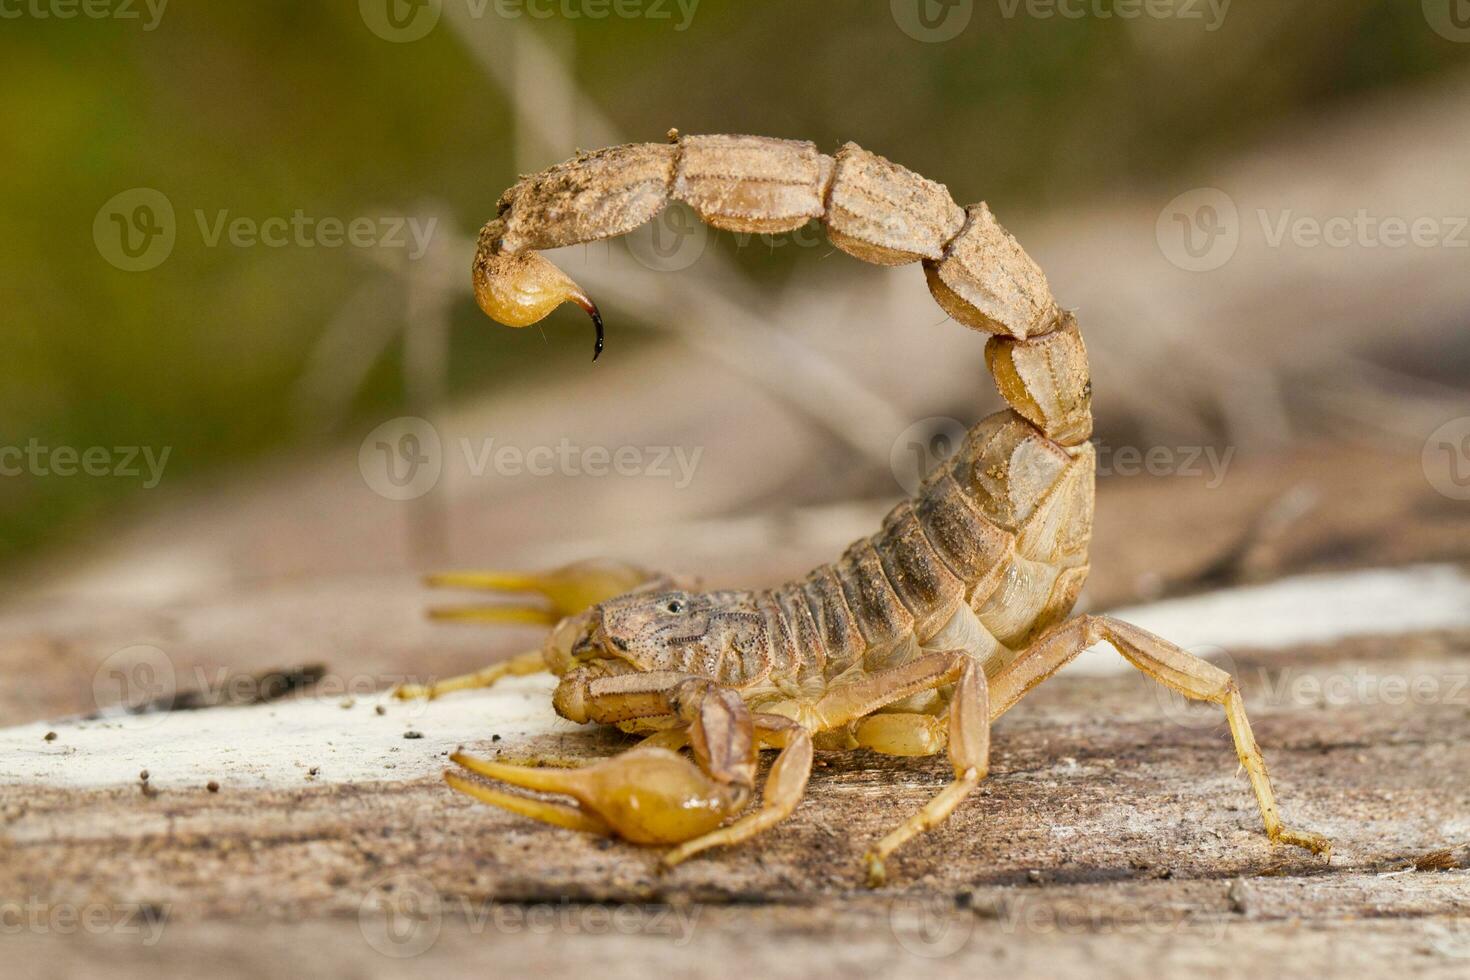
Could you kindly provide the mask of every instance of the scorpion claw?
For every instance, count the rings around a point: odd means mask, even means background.
[[[545,601],[527,603],[438,607],[429,612],[434,619],[506,624],[554,625],[563,618],[579,613],[591,606],[637,588],[655,577],[648,572],[630,564],[608,560],[587,560],[539,573],[508,571],[453,572],[430,575],[424,580],[429,587],[454,588],[508,594],[535,594]]]
[[[654,746],[636,748],[606,761],[578,769],[556,769],[511,765],[456,753],[450,760],[473,773],[525,789],[568,796],[579,805],[549,804],[485,787],[451,770],[445,774],[450,785],[482,801],[549,823],[595,832],[613,832],[638,844],[668,844],[691,840],[710,831],[744,805],[749,795],[743,789],[714,781],[677,753]]]

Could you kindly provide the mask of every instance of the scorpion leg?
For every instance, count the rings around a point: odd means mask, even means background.
[[[506,604],[437,607],[429,611],[434,619],[506,624],[554,625],[561,620],[614,597],[666,579],[634,565],[618,561],[594,559],[573,563],[547,572],[487,571],[439,573],[428,577],[425,583],[432,587],[469,589],[501,595],[531,594],[541,597],[538,601]]]
[[[930,745],[934,752],[947,741],[956,778],[918,811],[872,846],[865,855],[869,885],[875,887],[885,881],[885,859],[906,841],[942,823],[978,785],[988,771],[990,713],[986,678],[980,662],[962,650],[929,654],[901,666],[882,671],[828,693],[814,707],[824,728],[836,727],[859,718],[858,741],[878,749],[895,748],[906,754],[917,754]],[[949,685],[956,685],[949,709],[947,739],[934,731],[932,719],[911,714],[871,715],[876,709],[916,693]]]
[[[414,684],[403,684],[394,689],[393,696],[401,700],[426,699],[432,700],[450,692],[490,687],[504,677],[539,673],[547,669],[543,653],[537,649],[471,673],[436,681],[426,685]]]
[[[1229,673],[1138,627],[1104,616],[1081,616],[1052,629],[992,678],[992,720],[1005,712],[1034,687],[1092,645],[1105,640],[1129,662],[1152,679],[1188,698],[1216,703],[1223,707],[1241,764],[1247,773],[1270,841],[1294,845],[1330,857],[1332,843],[1320,834],[1287,828],[1282,822],[1263,756],[1254,737],[1237,684]]]
[[[499,594],[529,594],[541,597],[538,601],[507,604],[438,607],[430,610],[430,618],[466,622],[541,625],[552,627],[600,602],[628,592],[667,584],[672,580],[624,562],[594,559],[575,563],[545,572],[489,571],[438,573],[425,579],[429,586],[478,590]],[[473,672],[425,684],[404,684],[394,689],[393,696],[401,700],[434,699],[446,693],[490,687],[504,677],[538,673],[547,669],[543,651],[538,649]]]

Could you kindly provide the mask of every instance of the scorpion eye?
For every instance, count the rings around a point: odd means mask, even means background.
[[[680,600],[676,599],[671,601],[666,605],[666,610],[672,614],[679,614],[684,610],[685,604]]]

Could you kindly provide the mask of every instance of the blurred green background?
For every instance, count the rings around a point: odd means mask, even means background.
[[[889,3],[698,2],[686,30],[672,1],[666,18],[478,17],[444,17],[423,39],[395,44],[370,30],[370,4],[261,0],[246,4],[169,3],[151,30],[149,9],[138,2],[139,19],[36,16],[62,7],[47,0],[24,0],[0,19],[0,155],[6,160],[0,246],[4,272],[4,356],[0,358],[0,445],[171,447],[169,480],[228,476],[233,467],[276,451],[344,437],[355,421],[405,404],[401,343],[382,344],[339,416],[310,418],[299,389],[323,333],[355,295],[390,318],[410,315],[392,267],[361,248],[208,245],[195,216],[342,218],[438,210],[464,235],[479,228],[518,169],[553,164],[572,149],[535,146],[513,122],[513,104],[491,70],[515,32],[529,31],[566,59],[583,94],[630,139],[660,140],[666,130],[751,132],[810,139],[829,150],[850,138],[928,175],[944,175],[959,200],[1006,198],[1016,206],[1051,211],[1085,203],[1104,188],[1151,186],[1366,93],[1454,72],[1470,61],[1470,47],[1430,30],[1418,0],[1234,0],[1219,28],[1142,19],[1007,16],[1008,3],[976,2],[968,29],[947,43],[922,43],[899,29]],[[141,492],[142,479],[41,479],[25,475],[0,479],[0,563],[84,534]],[[450,399],[522,370],[550,372],[587,356],[585,330],[491,331],[465,294],[450,311]],[[139,186],[163,193],[177,214],[177,240],[167,260],[147,271],[122,271],[94,244],[94,219],[113,195]],[[788,258],[748,248],[738,258],[751,275],[782,276]]]

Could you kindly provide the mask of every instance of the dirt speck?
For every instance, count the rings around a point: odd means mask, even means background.
[[[211,793],[218,793],[221,785],[216,781],[212,780],[206,784],[207,791]]]
[[[408,739],[423,739],[423,733],[414,730],[410,730],[403,733],[403,738]]]
[[[51,742],[56,740],[58,736],[56,732],[52,731],[48,731],[44,736],[44,740],[47,742]]]

